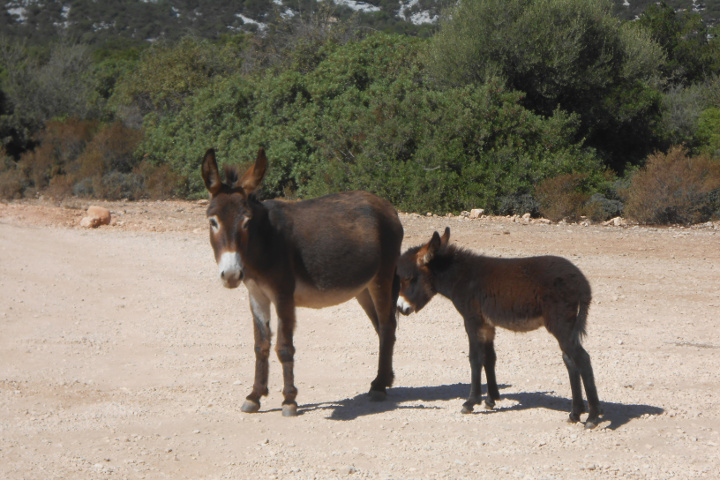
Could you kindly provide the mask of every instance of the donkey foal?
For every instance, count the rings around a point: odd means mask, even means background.
[[[471,368],[471,389],[469,397],[463,406],[462,413],[471,413],[475,404],[481,401],[481,369],[485,368],[488,391],[485,403],[490,409],[500,397],[495,376],[496,356],[493,345],[496,326],[519,332],[531,331],[543,326],[558,340],[569,375],[572,397],[571,422],[579,422],[581,413],[585,411],[581,387],[581,378],[587,396],[589,412],[585,425],[588,429],[598,425],[601,412],[589,355],[580,343],[585,331],[591,295],[589,282],[577,267],[564,258],[553,256],[507,259],[482,256],[448,244],[450,231],[447,227],[442,237],[436,231],[428,243],[408,250],[399,258],[397,270],[401,285],[398,305],[400,312],[406,315],[422,309],[437,292],[450,299],[463,318],[469,339],[469,357]]]

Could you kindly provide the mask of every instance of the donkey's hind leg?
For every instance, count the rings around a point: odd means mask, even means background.
[[[394,377],[392,366],[392,359],[396,335],[397,320],[396,315],[397,296],[398,286],[394,283],[399,281],[393,273],[371,282],[367,290],[372,300],[377,322],[376,330],[379,337],[379,348],[378,375],[371,383],[370,396],[373,401],[381,401],[386,399],[386,388],[392,385]],[[358,298],[362,305],[361,294]],[[373,317],[369,315],[372,321]]]
[[[369,293],[368,289],[364,289],[356,298],[357,300],[369,318],[377,334],[379,334],[379,327],[377,314],[372,298]]]

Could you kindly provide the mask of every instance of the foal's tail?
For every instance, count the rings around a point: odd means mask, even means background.
[[[586,299],[583,299],[579,302],[578,311],[576,318],[576,321],[574,326],[573,335],[576,340],[581,343],[586,334],[586,327],[590,304],[590,298]]]

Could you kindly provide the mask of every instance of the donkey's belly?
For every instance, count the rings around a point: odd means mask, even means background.
[[[295,305],[299,307],[313,308],[317,309],[337,305],[345,302],[357,296],[365,289],[365,285],[356,288],[332,289],[321,290],[301,282],[297,282],[294,295]]]

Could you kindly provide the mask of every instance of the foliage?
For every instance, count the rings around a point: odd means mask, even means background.
[[[720,218],[718,195],[720,188],[720,162],[705,156],[689,157],[684,147],[673,147],[666,153],[660,152],[650,156],[645,166],[632,175],[630,186],[625,193],[627,215],[641,223],[654,224],[690,224]]]
[[[175,112],[181,108],[186,98],[190,96],[197,90],[207,86],[215,76],[225,76],[238,70],[241,63],[238,48],[234,45],[218,45],[191,37],[184,37],[179,43],[171,45],[158,45],[144,51],[135,68],[120,82],[117,88],[115,104],[136,105],[143,115],[153,112],[160,113]]]
[[[45,55],[38,54],[20,43],[6,41],[0,38],[0,62],[3,66],[2,89],[5,104],[0,112],[0,133],[6,151],[15,156],[26,149],[33,146],[33,137],[44,125],[47,121],[59,116],[84,118],[94,116],[93,106],[87,101],[92,89],[91,83],[86,73],[90,67],[91,57],[87,46],[62,43],[51,46]]]
[[[18,163],[6,158],[4,172],[0,172],[0,194],[5,198],[14,198],[43,192],[52,197],[59,198],[72,195],[112,199],[127,198],[140,198],[144,196],[144,182],[157,172],[138,168],[134,153],[141,136],[141,132],[124,127],[121,123],[102,125],[95,121],[87,121],[71,118],[63,121],[50,121],[37,136],[38,147],[24,154]]]
[[[699,82],[717,73],[720,68],[718,55],[719,41],[714,39],[699,13],[689,10],[677,10],[663,1],[658,4],[650,5],[639,18],[638,23],[641,27],[646,28],[667,54],[668,62],[663,67],[664,76],[671,84],[682,85],[687,85]]]
[[[582,208],[589,196],[586,192],[585,183],[588,175],[579,173],[568,173],[543,180],[538,186],[536,190],[536,194],[539,200],[540,206],[539,210],[541,215],[553,221],[567,220],[574,221],[578,219],[582,213]]]
[[[498,76],[506,81],[508,87],[525,93],[522,105],[537,113],[548,116],[558,108],[580,115],[581,125],[577,139],[585,137],[587,144],[604,152],[608,165],[620,171],[627,162],[639,162],[654,144],[654,125],[658,119],[660,98],[656,83],[656,72],[665,59],[662,51],[642,30],[625,27],[611,15],[610,3],[604,1],[592,2],[581,0],[478,0],[461,2],[444,21],[439,32],[434,36],[430,57],[430,66],[438,80],[453,85],[474,84]]]
[[[261,145],[272,159],[262,195],[306,198],[341,190],[366,189],[386,197],[402,210],[445,212],[481,207],[493,213],[516,213],[602,220],[622,213],[634,176],[620,199],[615,173],[634,172],[650,152],[684,144],[687,156],[715,158],[720,154],[720,89],[715,42],[693,14],[674,12],[665,5],[651,8],[641,21],[623,22],[612,16],[611,3],[576,0],[423,0],[403,7],[405,15],[451,7],[438,32],[435,26],[422,27],[432,39],[370,32],[362,27],[371,21],[381,31],[421,32],[399,26],[388,12],[398,6],[390,0],[372,0],[382,11],[362,14],[329,1],[301,0],[293,2],[294,16],[261,0],[238,2],[130,2],[126,12],[147,12],[146,23],[114,13],[116,2],[106,2],[101,13],[93,2],[75,1],[67,22],[85,32],[82,42],[38,43],[36,34],[0,38],[0,135],[4,159],[0,171],[0,193],[6,197],[39,194],[140,198],[156,196],[205,196],[197,165],[207,147],[217,148],[221,162],[251,161]],[[28,22],[38,26],[62,11],[55,2],[42,12],[33,5],[27,9]],[[222,18],[229,7],[268,21],[262,28],[244,24],[240,17]],[[712,212],[717,190],[697,208]],[[167,23],[162,15],[174,15],[170,5],[181,14]],[[117,39],[110,43],[102,32],[113,32]],[[112,20],[94,21],[98,13]]]
[[[315,196],[348,189],[367,189],[391,200],[398,208],[408,210],[459,211],[481,205],[490,210],[497,210],[502,195],[530,193],[534,184],[546,176],[574,170],[593,171],[600,167],[593,154],[568,141],[575,136],[576,118],[559,112],[546,119],[519,106],[520,94],[507,90],[500,82],[440,89],[424,80],[423,41],[405,37],[376,34],[357,42],[326,44],[317,67],[307,72],[308,62],[295,62],[296,70],[271,71],[256,80],[234,77],[223,79],[198,92],[177,115],[147,117],[145,126],[146,136],[141,148],[159,163],[163,158],[188,180],[189,193],[201,194],[204,190],[197,172],[199,158],[207,147],[217,146],[220,158],[250,160],[258,146],[267,146],[272,166],[264,183],[266,195]]]

